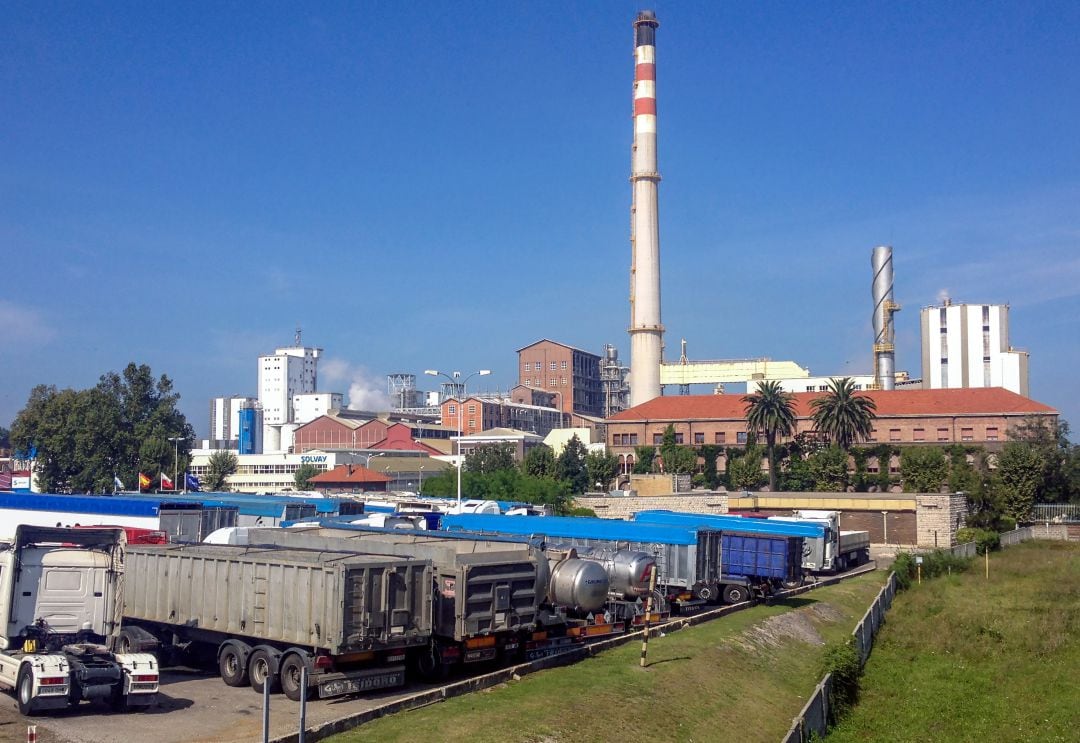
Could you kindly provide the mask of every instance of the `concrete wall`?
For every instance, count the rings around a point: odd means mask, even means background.
[[[601,518],[626,519],[635,511],[649,509],[664,509],[698,513],[724,514],[730,511],[755,511],[770,515],[789,515],[796,509],[839,510],[842,530],[869,532],[871,543],[926,547],[950,547],[956,544],[955,537],[956,530],[963,527],[967,512],[966,498],[961,494],[897,494],[891,497],[886,495],[829,493],[758,493],[747,497],[740,493],[712,492],[701,491],[685,494],[642,495],[640,489],[637,497],[592,496],[577,498],[574,505],[591,509]]]

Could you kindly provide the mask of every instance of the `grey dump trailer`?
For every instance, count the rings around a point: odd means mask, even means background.
[[[419,557],[360,555],[340,551],[197,544],[128,548],[123,628],[120,639],[121,646],[214,650],[222,679],[230,686],[250,685],[260,693],[266,683],[295,701],[301,697],[301,669],[307,669],[308,684],[324,697],[403,685],[407,649],[428,645],[432,626],[430,587],[433,579],[431,561]]]
[[[373,529],[297,528],[248,530],[245,538],[251,544],[356,550],[360,554],[411,555],[431,560],[433,567],[432,601],[433,627],[431,644],[416,653],[417,669],[426,677],[442,677],[457,665],[499,659],[512,661],[521,657],[534,658],[555,652],[575,639],[567,636],[567,612],[589,612],[602,608],[608,596],[608,578],[600,562],[580,560],[568,554],[547,555],[536,546],[523,541],[492,538],[463,539],[441,533]]]

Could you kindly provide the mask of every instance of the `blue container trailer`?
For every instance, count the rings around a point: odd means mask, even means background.
[[[601,547],[642,551],[654,556],[657,563],[657,583],[677,608],[721,600],[737,604],[753,595],[765,595],[780,586],[801,583],[803,575],[801,564],[802,537],[774,534],[743,534],[694,526],[651,524],[617,520],[581,517],[500,516],[481,514],[443,515],[440,528],[447,531],[545,538],[548,546]]]

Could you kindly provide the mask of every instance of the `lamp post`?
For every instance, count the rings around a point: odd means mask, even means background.
[[[178,462],[178,442],[186,438],[178,436],[176,437],[169,437],[168,440],[174,443],[174,469],[173,492],[177,492]],[[186,482],[185,487],[186,489]]]
[[[461,379],[461,372],[455,370],[452,375],[433,369],[427,369],[424,373],[430,376],[441,376],[446,378],[454,385],[460,384],[462,398],[458,403],[457,472],[457,506],[459,511],[462,499],[461,473],[463,466],[463,458],[461,452],[461,445],[463,414],[462,406],[467,395],[467,382],[474,376],[485,376],[490,374],[491,370],[483,369],[473,372]]]
[[[422,497],[423,473],[424,465],[419,465],[419,479],[418,496]]]

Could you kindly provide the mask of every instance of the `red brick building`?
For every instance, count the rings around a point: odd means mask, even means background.
[[[359,465],[348,464],[339,466],[327,472],[321,473],[311,478],[310,483],[315,490],[326,494],[367,492],[372,491],[383,492],[387,491],[392,478]]]
[[[497,428],[504,428],[531,432],[544,436],[551,430],[562,426],[562,413],[555,408],[543,407],[517,402],[512,398],[503,397],[475,396],[460,400],[452,398],[444,400],[441,405],[442,426],[456,435],[459,425],[463,435],[471,435]]]
[[[381,418],[357,417],[337,412],[332,412],[298,427],[294,435],[294,454],[314,450],[350,450],[392,449],[401,451],[422,450],[432,453],[440,453],[438,449],[424,444],[422,440],[447,440],[456,433],[456,428],[424,423],[393,421]]]
[[[547,339],[543,339],[518,350],[518,384],[527,388],[539,389],[555,396],[555,406],[567,413],[600,418],[604,415],[604,400],[600,368],[601,356]]]
[[[1009,431],[1033,416],[1056,426],[1058,413],[1055,409],[1002,388],[869,391],[860,393],[873,399],[876,405],[876,417],[869,444],[884,443],[903,445],[963,443],[984,444],[992,447],[1008,439]],[[607,443],[611,451],[619,456],[623,472],[629,472],[634,462],[634,447],[640,445],[659,445],[667,425],[673,425],[677,443],[693,446],[710,445],[735,446],[745,444],[747,439],[746,407],[741,394],[659,397],[607,419]],[[797,434],[815,432],[810,402],[823,393],[794,393]]]

